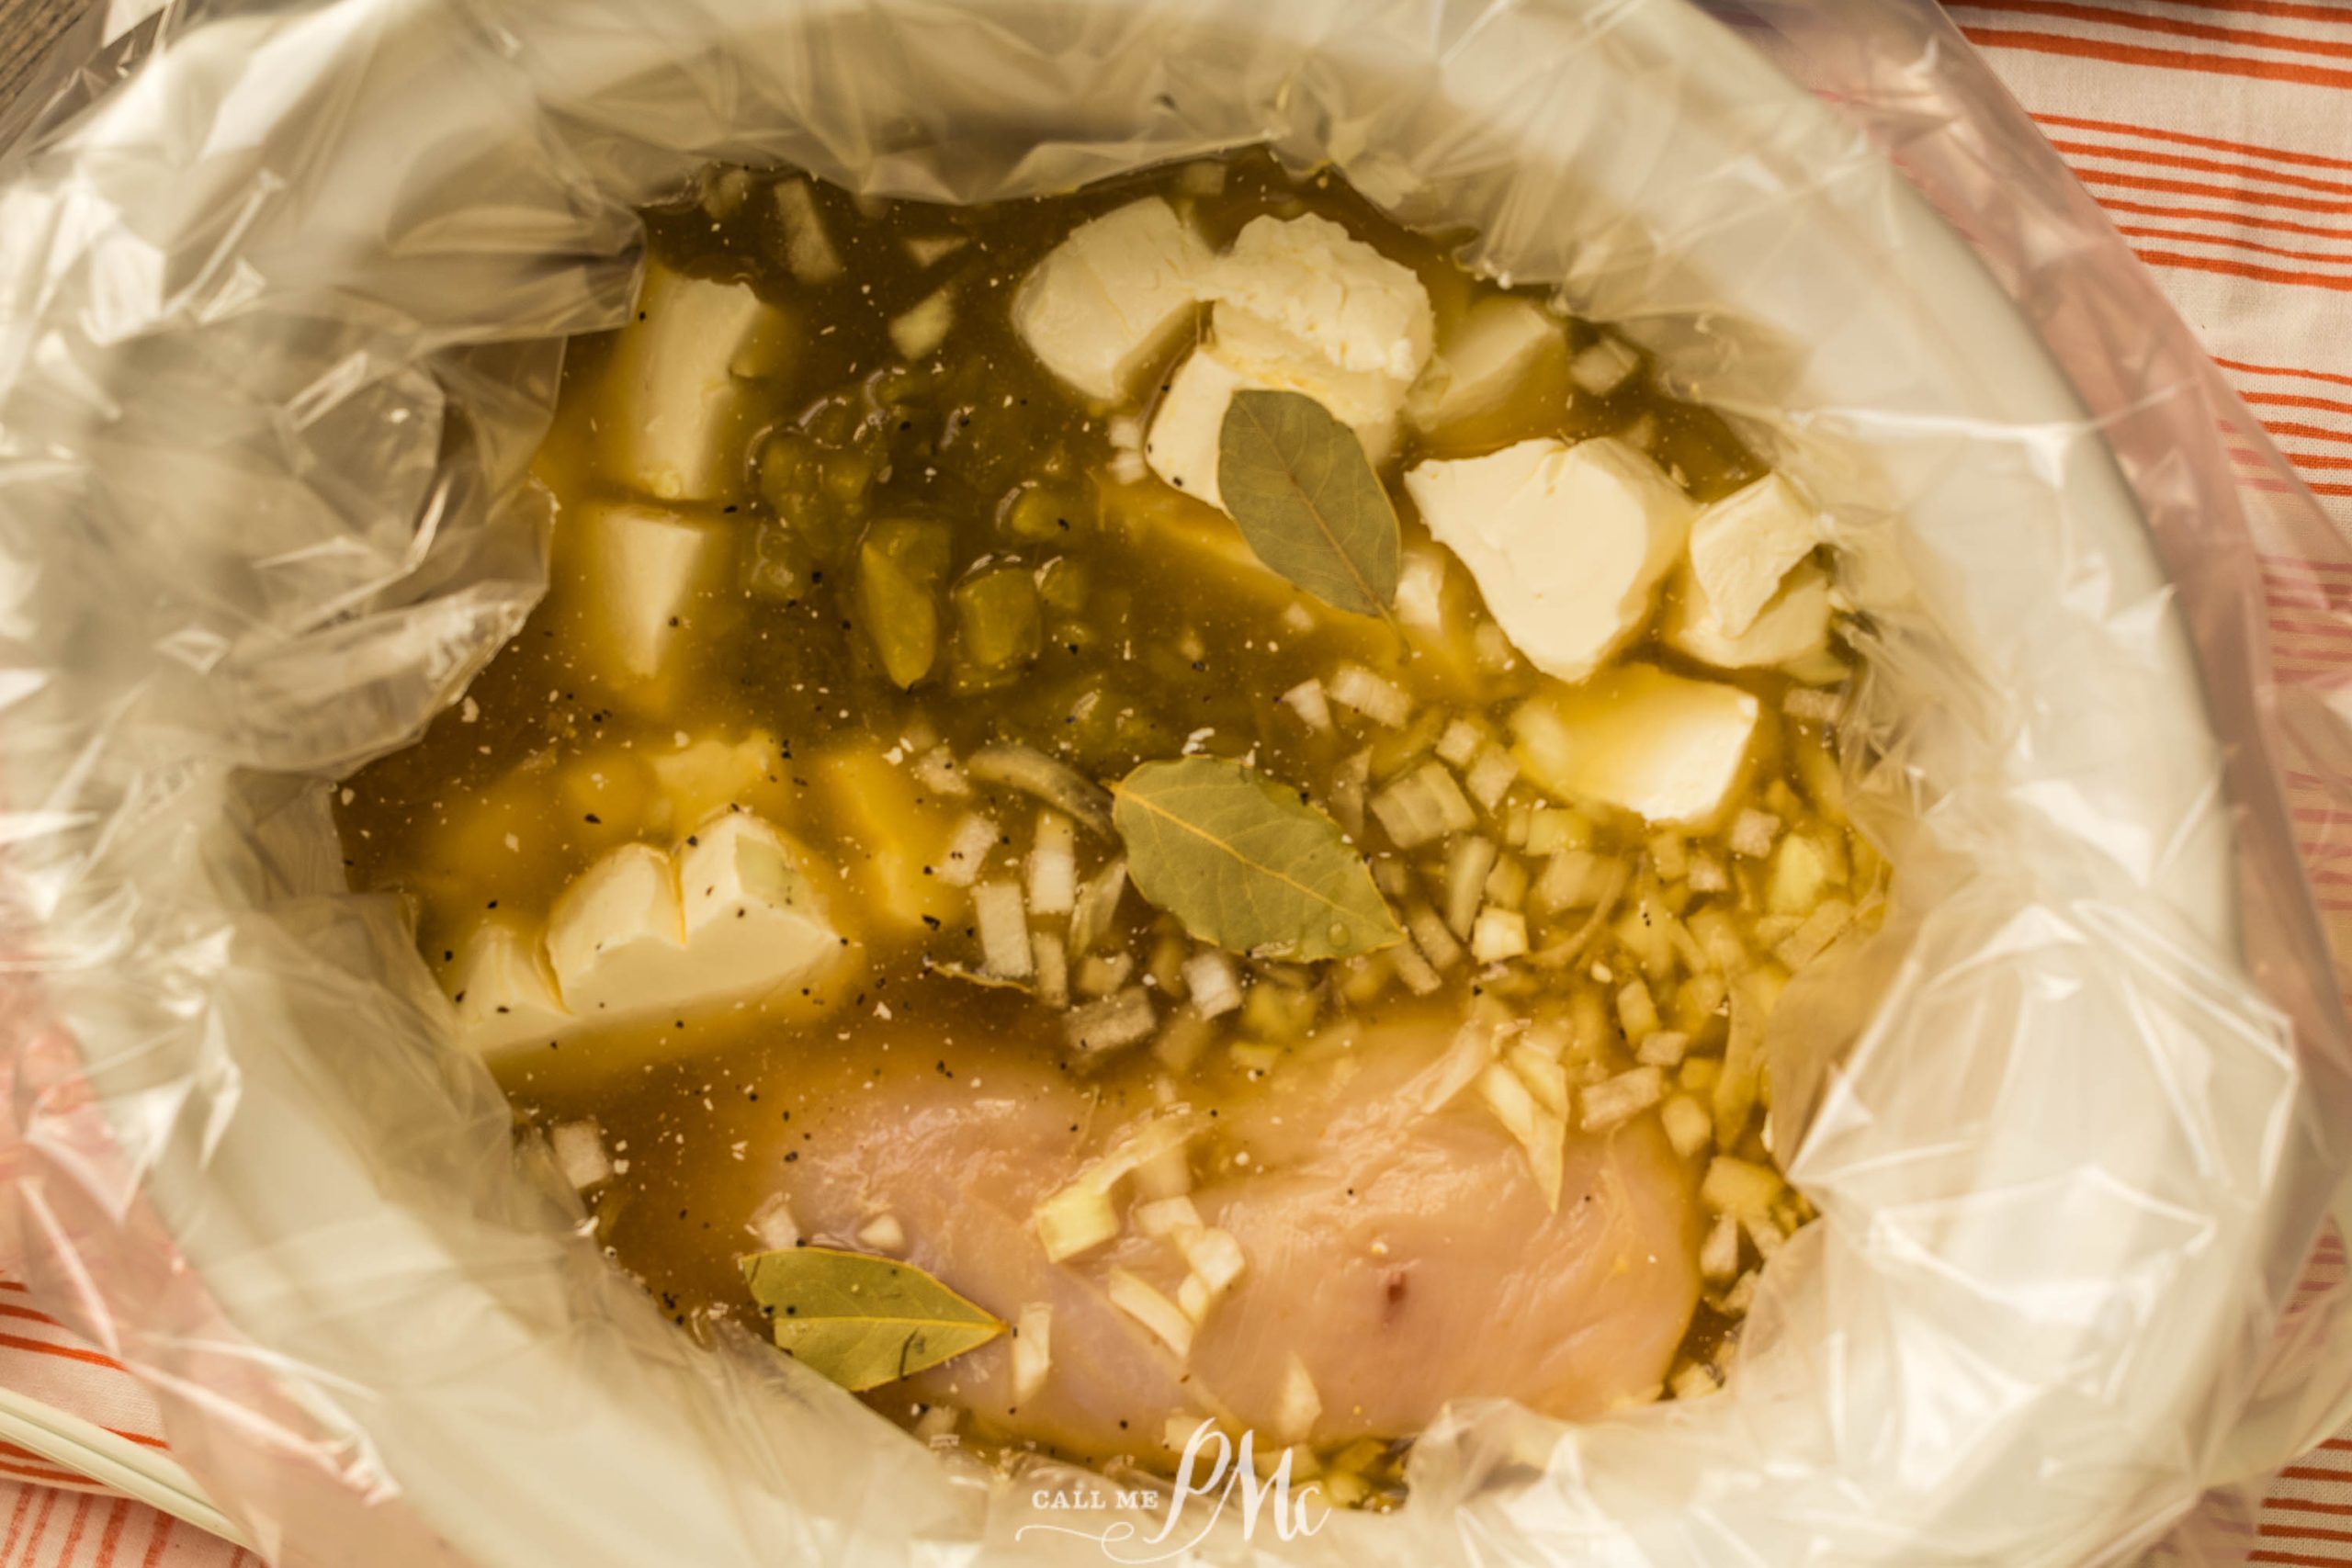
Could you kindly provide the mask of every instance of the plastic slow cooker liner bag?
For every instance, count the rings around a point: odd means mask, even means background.
[[[13,151],[0,192],[0,771],[9,1153],[37,1289],[156,1386],[176,1453],[277,1562],[326,1564],[1100,1562],[1106,1515],[1039,1508],[1080,1474],[1045,1465],[1010,1483],[920,1444],[750,1340],[699,1351],[598,1256],[573,1198],[468,1056],[392,900],[346,893],[328,811],[330,780],[414,737],[519,625],[541,589],[546,513],[523,479],[549,408],[563,336],[623,320],[641,255],[631,208],[675,192],[708,159],[796,164],[864,191],[966,203],[1037,192],[1257,141],[1340,172],[1408,222],[1475,227],[1474,258],[1648,343],[1676,390],[1716,406],[1826,502],[1867,666],[1847,736],[1856,814],[1898,868],[1883,934],[1803,977],[1773,1021],[1773,1144],[1823,1213],[1767,1269],[1728,1392],[1572,1427],[1499,1402],[1457,1406],[1414,1450],[1409,1504],[1289,1540],[1227,1509],[1201,1551],[1295,1562],[2061,1563],[2129,1557],[2211,1487],[2219,1505],[2340,1418],[2352,1375],[2342,1289],[2295,1291],[2343,1175],[2347,1050],[2335,973],[2295,856],[2282,786],[2351,796],[2352,734],[2317,692],[2270,672],[2255,570],[2263,555],[2352,561],[2125,251],[1930,6],[1581,0],[1517,6],[1354,0],[1148,4],[340,0],[170,9],[94,60]],[[2343,601],[2316,589],[2304,618],[2352,630]]]

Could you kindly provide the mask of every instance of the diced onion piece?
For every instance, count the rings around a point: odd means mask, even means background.
[[[1750,807],[1742,809],[1734,819],[1726,838],[1727,845],[1734,854],[1748,858],[1759,858],[1770,854],[1781,825],[1780,818],[1770,813]]]
[[[1057,1009],[1069,1006],[1069,997],[1067,954],[1062,938],[1052,932],[1033,932],[1031,938],[1032,954],[1035,971],[1035,996],[1047,1006]]]
[[[1616,1008],[1626,1038],[1638,1041],[1660,1030],[1661,1021],[1649,990],[1639,978],[1628,981],[1616,994]]]
[[[933,1446],[951,1449],[956,1446],[956,1430],[961,1414],[955,1406],[943,1404],[928,1407],[913,1425],[912,1432],[919,1439]]]
[[[1487,903],[1504,908],[1517,909],[1523,904],[1530,887],[1530,879],[1524,865],[1514,857],[1505,856],[1498,859],[1486,879],[1483,888]]]
[[[1471,947],[1473,955],[1480,964],[1492,963],[1522,955],[1530,950],[1524,916],[1518,911],[1489,906],[1479,912],[1473,930]]]
[[[1663,1126],[1678,1155],[1686,1159],[1695,1156],[1712,1143],[1713,1132],[1711,1115],[1696,1100],[1686,1094],[1674,1096],[1667,1100],[1660,1112]]]
[[[1070,957],[1082,956],[1109,931],[1126,885],[1126,863],[1122,859],[1113,861],[1086,883],[1080,892],[1069,925],[1069,946]]]
[[[1565,1120],[1539,1105],[1532,1093],[1520,1077],[1499,1063],[1487,1066],[1476,1080],[1480,1095],[1523,1150],[1549,1208],[1556,1210],[1564,1177]]]
[[[1051,1340],[1052,1305],[1046,1302],[1024,1303],[1016,1321],[1011,1358],[1013,1398],[1016,1404],[1027,1403],[1041,1391],[1051,1365]]]
[[[1773,858],[1766,896],[1767,906],[1777,915],[1808,916],[1823,899],[1829,886],[1844,878],[1843,855],[1836,859],[1816,835],[1793,833],[1783,840]]]
[[[1397,621],[1404,626],[1432,631],[1443,630],[1443,592],[1446,570],[1442,556],[1434,549],[1415,547],[1404,552],[1392,603]]]
[[[1701,1056],[1689,1058],[1682,1063],[1678,1077],[1682,1089],[1692,1096],[1711,1100],[1713,1088],[1721,1075],[1721,1061],[1716,1058]]]
[[[1668,1385],[1676,1399],[1692,1399],[1702,1398],[1719,1392],[1723,1383],[1712,1367],[1703,1362],[1691,1361],[1671,1375]]]
[[[1185,1141],[1178,1123],[1155,1123],[1180,1135],[1155,1141],[1147,1136],[1136,1156],[1133,1176],[1136,1190],[1148,1200],[1159,1201],[1181,1197],[1192,1190],[1193,1175]]]
[[[1562,851],[1589,849],[1593,835],[1593,824],[1582,813],[1556,807],[1537,807],[1530,814],[1523,848],[1529,854],[1536,856],[1551,855]]]
[[[1841,899],[1828,899],[1818,905],[1797,930],[1775,947],[1775,953],[1791,970],[1801,968],[1815,960],[1843,933],[1853,919],[1854,908]]]
[[[1105,1280],[1105,1292],[1112,1304],[1128,1315],[1169,1347],[1179,1358],[1188,1355],[1194,1331],[1193,1323],[1178,1304],[1150,1284],[1125,1269],[1111,1269]]]
[[[1606,397],[1618,389],[1634,372],[1639,362],[1639,353],[1618,338],[1604,334],[1572,357],[1569,368],[1570,378],[1579,389],[1594,397]]]
[[[1203,1220],[1189,1196],[1178,1195],[1138,1204],[1133,1212],[1134,1222],[1146,1236],[1155,1239],[1203,1228]]]
[[[1435,1113],[1476,1081],[1498,1055],[1505,1028],[1488,1018],[1473,1017],[1458,1029],[1445,1054],[1416,1077],[1408,1088],[1423,1111]]]
[[[1456,768],[1466,766],[1489,741],[1488,731],[1482,726],[1469,719],[1457,717],[1450,722],[1433,749],[1440,759]]]
[[[773,186],[772,197],[777,220],[784,232],[786,267],[798,283],[821,286],[841,276],[845,268],[826,228],[806,180],[795,179]]]
[[[1611,879],[1609,873],[1618,863],[1603,861],[1588,849],[1569,848],[1553,853],[1530,892],[1530,901],[1539,916],[1596,904]]]
[[[1185,986],[1194,1010],[1204,1018],[1216,1018],[1241,1006],[1242,995],[1238,972],[1229,956],[1221,951],[1208,950],[1198,953],[1185,962],[1182,968]]]
[[[1442,987],[1442,978],[1415,945],[1408,942],[1393,948],[1388,954],[1397,977],[1414,996],[1429,996]]]
[[[1463,949],[1444,921],[1432,908],[1425,904],[1416,904],[1407,908],[1408,930],[1414,943],[1431,966],[1441,972],[1450,969],[1463,959]]]
[[[1449,771],[1432,759],[1398,779],[1372,797],[1371,809],[1393,841],[1400,848],[1410,849],[1474,827],[1477,818]]]
[[[1468,940],[1483,898],[1484,885],[1498,858],[1497,845],[1481,835],[1455,840],[1449,847],[1445,873],[1445,922],[1456,936]]]
[[[1176,1240],[1189,1265],[1214,1296],[1222,1294],[1244,1271],[1247,1260],[1237,1240],[1228,1231],[1215,1227],[1202,1227],[1176,1233]]]
[[[1730,1282],[1737,1274],[1740,1263],[1740,1231],[1737,1216],[1724,1213],[1717,1218],[1702,1246],[1698,1260],[1702,1277],[1709,1282],[1719,1286]]]
[[[1176,1299],[1179,1308],[1195,1325],[1204,1323],[1216,1299],[1206,1283],[1198,1274],[1188,1274],[1180,1283]]]
[[[1797,686],[1789,692],[1783,701],[1783,710],[1789,716],[1801,722],[1827,724],[1837,720],[1842,701],[1837,692]]]
[[[888,332],[894,347],[904,359],[916,362],[928,356],[940,345],[952,327],[956,311],[953,286],[944,287],[889,322]]]
[[[1640,1038],[1635,1053],[1638,1062],[1666,1067],[1676,1066],[1682,1059],[1690,1046],[1690,1036],[1682,1032],[1660,1030]]]
[[[1039,813],[1027,868],[1030,910],[1035,915],[1067,914],[1074,908],[1077,880],[1073,825],[1069,818],[1051,810]]]
[[[584,1190],[610,1179],[614,1169],[605,1148],[601,1128],[593,1118],[557,1124],[548,1134],[554,1156],[564,1177],[577,1190]]]
[[[1506,1058],[1510,1066],[1542,1108],[1565,1120],[1571,1109],[1566,1067],[1555,1057],[1532,1043],[1532,1031],[1525,1040],[1511,1048]]]
[[[902,1224],[895,1215],[887,1212],[874,1217],[857,1231],[856,1238],[860,1245],[877,1252],[894,1254],[902,1251],[907,1242]]]
[[[1702,1184],[1701,1200],[1711,1212],[1743,1219],[1752,1216],[1770,1216],[1774,1202],[1786,1186],[1781,1175],[1767,1166],[1720,1154],[1711,1161]]]
[[[1495,811],[1520,775],[1518,765],[1504,748],[1490,744],[1481,752],[1464,777],[1464,784],[1471,797],[1490,814]]]
[[[1329,800],[1332,815],[1352,838],[1361,838],[1364,829],[1365,796],[1370,773],[1371,752],[1365,749],[1342,761],[1334,773]]]
[[[1713,1106],[1717,1144],[1727,1148],[1734,1145],[1754,1110],[1763,1065],[1764,1008],[1752,982],[1744,982],[1731,990],[1727,1043],[1720,1076],[1714,1089]]]
[[[1657,1103],[1664,1096],[1664,1077],[1659,1067],[1644,1065],[1585,1089],[1580,1095],[1582,1129],[1590,1133],[1605,1132]]]
[[[1707,910],[1692,915],[1688,922],[1689,927],[1711,960],[1712,966],[1727,976],[1742,975],[1751,967],[1750,956],[1735,922],[1722,910]]]
[[[1742,1229],[1755,1247],[1760,1258],[1767,1262],[1776,1256],[1787,1238],[1771,1214],[1758,1215],[1750,1214],[1739,1216]]]
[[[968,796],[972,791],[969,783],[949,748],[939,744],[926,751],[913,762],[910,771],[917,783],[929,792],[944,796]]]
[[[1074,981],[1075,988],[1080,995],[1091,998],[1105,997],[1122,987],[1136,966],[1133,953],[1119,952],[1107,954],[1094,954],[1084,959],[1080,965]]]
[[[1049,1261],[1059,1263],[1111,1240],[1120,1233],[1121,1225],[1108,1184],[1090,1174],[1052,1194],[1034,1209],[1032,1219]]]
[[[760,1201],[760,1206],[752,1211],[751,1222],[742,1227],[760,1239],[760,1245],[771,1252],[779,1252],[800,1245],[800,1227],[792,1221],[792,1205],[785,1201],[783,1192],[772,1192]]]
[[[967,760],[965,770],[974,779],[1026,793],[1070,817],[1094,833],[1107,839],[1114,835],[1109,793],[1065,764],[1028,747],[1008,743],[995,743],[981,748]]]
[[[933,868],[936,878],[949,886],[967,887],[975,884],[990,852],[1000,840],[998,825],[984,816],[973,812],[960,819],[937,865]]]
[[[1282,1049],[1279,1045],[1262,1043],[1238,1042],[1228,1048],[1228,1054],[1236,1066],[1244,1071],[1262,1077],[1280,1065]]]
[[[1339,667],[1326,685],[1329,699],[1378,724],[1392,728],[1401,726],[1412,713],[1411,700],[1404,691],[1361,665],[1344,664]]]
[[[1171,1072],[1180,1075],[1189,1074],[1197,1064],[1216,1032],[1213,1025],[1192,1008],[1186,1007],[1173,1012],[1152,1046],[1153,1057]]]
[[[1685,840],[1678,834],[1661,833],[1649,840],[1648,850],[1652,863],[1661,880],[1668,883],[1683,880],[1689,871],[1689,854]]]
[[[1329,733],[1334,728],[1334,723],[1323,685],[1319,680],[1310,678],[1283,693],[1279,700],[1294,711],[1309,730],[1317,733]]]
[[[1035,963],[1020,889],[1010,881],[978,884],[971,892],[985,971],[991,976],[1002,979],[1026,979],[1035,973]]]
[[[1273,1433],[1292,1443],[1305,1443],[1323,1410],[1319,1395],[1308,1371],[1295,1352],[1288,1352],[1273,1410],[1272,1425]]]
[[[1148,993],[1139,986],[1130,987],[1105,998],[1074,1009],[1065,1020],[1066,1038],[1073,1048],[1091,1054],[1134,1044],[1149,1036],[1157,1027],[1157,1018]]]

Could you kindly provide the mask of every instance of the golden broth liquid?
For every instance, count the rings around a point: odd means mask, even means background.
[[[1281,1091],[1284,1059],[1353,1019],[1424,1014],[1449,1029],[1476,988],[1531,1012],[1595,1013],[1592,962],[1627,966],[1610,927],[1573,967],[1454,965],[1435,995],[1408,997],[1379,955],[1341,965],[1252,964],[1251,1004],[1182,1042],[1089,1055],[1067,1043],[1062,1014],[1021,989],[987,987],[939,967],[979,964],[966,893],[920,881],[893,917],[870,879],[893,853],[935,853],[945,826],[985,810],[1012,840],[995,875],[1016,874],[1037,803],[988,785],[949,799],[914,782],[911,760],[1007,740],[1037,749],[1098,781],[1183,751],[1247,760],[1336,813],[1350,760],[1368,749],[1371,790],[1429,755],[1446,722],[1468,716],[1492,729],[1548,680],[1476,636],[1487,617],[1456,568],[1445,638],[1415,641],[1319,603],[1232,553],[1238,537],[1225,516],[1149,478],[1116,479],[1117,420],[1085,409],[1015,338],[1008,306],[1028,269],[1080,220],[1150,193],[1163,194],[1219,248],[1254,216],[1323,213],[1419,276],[1435,307],[1439,343],[1473,301],[1498,292],[1451,259],[1461,237],[1406,231],[1326,175],[1291,175],[1258,153],[1143,175],[1065,196],[970,209],[865,200],[807,184],[842,263],[838,279],[811,287],[786,268],[772,175],[731,170],[707,179],[694,200],[645,215],[651,255],[683,274],[747,281],[789,320],[792,342],[746,420],[744,499],[718,509],[738,527],[730,583],[696,599],[680,631],[685,670],[659,705],[608,689],[583,655],[600,588],[567,526],[582,508],[623,498],[599,469],[614,406],[603,378],[617,333],[576,342],[536,477],[554,503],[552,591],[525,627],[419,742],[352,775],[338,813],[353,886],[406,894],[424,957],[445,970],[483,918],[539,919],[566,884],[604,852],[636,840],[667,848],[709,810],[733,805],[773,820],[844,877],[834,897],[859,945],[849,980],[711,1018],[664,1019],[524,1054],[500,1072],[522,1118],[544,1125],[593,1116],[616,1168],[586,1199],[610,1252],[690,1330],[713,1315],[757,1316],[737,1265],[754,1211],[782,1188],[826,1105],[896,1077],[1046,1070],[1081,1082],[1104,1126],[1177,1096],[1202,1111]],[[854,583],[860,531],[891,516],[952,525],[951,583],[983,561],[1018,563],[1040,584],[1038,651],[1007,671],[973,666],[949,635],[929,677],[901,691],[879,665]],[[1409,548],[1430,542],[1395,476],[1423,456],[1468,457],[1533,436],[1617,434],[1644,447],[1698,501],[1722,497],[1766,471],[1715,414],[1655,390],[1645,367],[1607,397],[1577,391],[1562,359],[1499,411],[1427,438],[1408,434],[1385,467]],[[1838,845],[1857,891],[1876,878],[1875,863],[1838,819],[1825,729],[1781,718],[1785,676],[1704,671],[1654,641],[1634,654],[1754,690],[1767,707],[1747,801]],[[1278,698],[1345,661],[1367,666],[1413,694],[1418,713],[1404,728],[1313,733]],[[1131,890],[1104,948],[1171,993],[1192,943]],[[1681,914],[1719,908],[1747,922],[1764,908],[1764,867],[1702,837],[1687,846],[1725,863],[1728,889],[1704,895],[1651,874],[1634,887]],[[1398,851],[1374,826],[1356,836],[1388,886],[1438,898],[1444,845]],[[891,322],[946,288],[955,317],[937,350],[910,365],[892,344]],[[1583,811],[1589,850],[1647,866],[1656,837],[1635,818]],[[1659,1003],[1699,1056],[1723,1049],[1721,998],[1693,990],[1678,1020],[1670,987]],[[1719,1360],[1729,1318],[1702,1305],[1685,1355]],[[1592,912],[1574,908],[1531,924],[1538,948]],[[1078,874],[1091,877],[1116,849],[1080,832]],[[1498,813],[1553,805],[1522,779]],[[921,1409],[886,1387],[870,1397],[901,1419]],[[1212,1134],[1193,1157],[1209,1169],[1229,1156]],[[1765,1160],[1752,1123],[1735,1152]],[[1600,334],[1571,322],[1572,350]]]

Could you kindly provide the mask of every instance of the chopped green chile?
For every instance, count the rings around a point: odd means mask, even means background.
[[[1028,570],[1015,562],[986,568],[958,581],[952,594],[956,614],[958,657],[978,675],[994,676],[1010,672],[1036,657],[1043,642],[1039,592]]]

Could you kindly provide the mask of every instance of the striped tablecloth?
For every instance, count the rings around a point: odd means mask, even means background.
[[[2352,533],[2352,0],[1954,0],[1948,7],[2095,195],[2342,528]],[[243,1568],[259,1558],[76,1474],[35,1450],[0,1440],[0,1568]],[[0,1262],[0,1388],[68,1409],[126,1443],[161,1450],[164,1435],[143,1388],[110,1359],[54,1324]],[[2300,1568],[2352,1568],[2352,1434],[2286,1470],[2255,1518],[2227,1532],[2245,1562]],[[2352,589],[2292,560],[2265,563],[2281,672],[2310,676],[2352,664],[2352,649],[2335,629],[2296,620],[2296,608]],[[2313,876],[2330,922],[2352,921],[2352,868],[2318,864]],[[2341,1275],[2340,1247],[2315,1266]],[[2216,1562],[2207,1542],[2189,1559]]]

